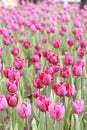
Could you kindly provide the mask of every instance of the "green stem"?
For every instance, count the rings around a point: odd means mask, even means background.
[[[49,94],[48,85],[47,87],[46,85],[46,95],[48,98]]]
[[[45,111],[45,120],[46,126],[46,130],[48,130],[48,124],[47,113]]]
[[[56,130],[60,129],[58,127],[58,122],[59,121],[55,120],[55,130]]]
[[[12,124],[13,130],[14,130],[14,114],[12,110]]]
[[[15,122],[16,124],[15,117],[15,113],[16,115],[15,110],[15,108],[12,108],[12,112],[11,119],[12,126],[12,130],[15,130]]]
[[[4,123],[5,125],[4,120],[4,114],[2,110],[1,112],[1,116],[2,120],[3,130],[5,130],[5,126]]]

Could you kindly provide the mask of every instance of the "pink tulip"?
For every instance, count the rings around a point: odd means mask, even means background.
[[[29,117],[31,114],[31,104],[26,102],[23,102],[20,107],[19,105],[16,109],[19,116],[20,117],[24,119],[25,118]]]
[[[53,64],[58,64],[59,56],[56,54],[50,54],[47,58],[50,63]]]
[[[64,32],[68,31],[66,30],[68,29],[66,24],[61,24],[61,30]]]
[[[48,39],[45,37],[43,38],[41,39],[43,40],[41,40],[43,44],[46,44]]]
[[[12,94],[8,94],[6,97],[8,104],[10,107],[15,107],[18,103],[18,98],[17,94],[11,93]]]
[[[60,76],[64,78],[65,78],[69,77],[70,71],[69,73],[69,69],[64,67],[65,68],[60,68]]]
[[[72,65],[73,63],[73,56],[69,55],[71,54],[66,54],[64,57],[64,63],[67,65]]]
[[[83,57],[85,54],[85,50],[83,48],[79,48],[81,49],[78,49],[78,55],[79,57]]]
[[[51,98],[47,98],[46,96],[42,96],[42,95],[38,97],[36,103],[37,106],[41,112],[45,112],[49,110],[48,109],[49,106],[52,102]]]
[[[14,61],[14,65],[16,69],[21,70],[23,68],[24,64],[24,59],[19,57],[15,57]]]
[[[77,40],[82,40],[83,36],[83,33],[81,32],[77,32],[79,33],[75,33],[77,34],[75,35]]]
[[[49,54],[50,56],[51,51],[49,50],[43,50],[43,55],[46,59],[48,56]]]
[[[30,42],[30,41],[25,40],[23,43],[24,48],[27,49],[29,48],[31,43]]]
[[[84,112],[85,106],[84,101],[81,99],[77,99],[73,101],[72,105],[72,109],[75,114],[82,114]]]
[[[19,53],[19,48],[15,48],[17,47],[11,49],[11,53],[12,55],[17,56]]]
[[[7,90],[12,93],[15,93],[17,91],[18,87],[18,81],[14,80],[9,80],[11,81],[7,81],[6,84]]]
[[[69,38],[71,39],[67,39],[67,43],[69,46],[73,46],[75,41],[74,40],[73,38]]]
[[[52,82],[52,77],[49,73],[41,72],[40,71],[39,75],[41,82],[45,85],[50,85]]]
[[[18,24],[12,23],[11,26],[12,30],[17,31],[19,28]]]
[[[85,62],[86,62],[84,58],[80,58],[82,59],[77,59],[76,63],[79,67],[79,64],[83,69],[85,66]]]
[[[7,106],[7,102],[5,96],[2,94],[0,94],[0,111],[2,111],[6,109],[8,105]]]
[[[36,32],[37,30],[35,26],[36,25],[32,25],[31,24],[30,29],[32,32]]]
[[[77,76],[81,76],[83,72],[83,70],[81,66],[82,65],[78,65],[76,64],[72,66],[72,71],[73,75]]]
[[[41,49],[41,45],[39,44],[35,44],[35,46],[34,46],[37,51],[39,51]]]
[[[3,71],[5,77],[10,79],[11,80],[15,80],[19,81],[20,77],[20,75],[19,71],[18,71],[11,67],[8,67],[4,70]]]
[[[54,72],[58,72],[60,69],[60,64],[59,63],[53,66]]]
[[[57,105],[57,102],[54,106],[50,105],[48,110],[52,119],[57,120],[59,121],[63,119],[65,114],[65,109],[63,103],[58,103]]]
[[[66,87],[66,82],[59,82],[61,83],[56,83],[53,85],[53,89],[56,94],[56,95],[61,96],[66,96],[67,92]]]
[[[2,36],[3,34],[4,38],[8,38],[9,37],[9,33],[8,29],[7,29],[3,27],[2,30]]]
[[[35,55],[39,56],[39,60],[40,59],[42,55],[42,51],[41,50],[37,51],[37,49],[34,53],[34,55]],[[37,61],[38,61],[38,60],[37,59]],[[32,62],[33,62],[33,61],[32,60]],[[35,62],[36,62],[36,61],[35,60]]]
[[[51,33],[50,30],[50,28],[47,28],[46,32],[49,34]]]
[[[40,95],[40,91],[38,90],[34,90],[33,89],[32,94],[34,98],[38,98]]]
[[[61,36],[64,36],[65,32],[62,30],[60,30],[59,33]]]
[[[43,76],[43,80],[42,81],[44,85],[50,85],[52,82],[52,78],[50,74],[46,74]]]
[[[36,71],[41,69],[41,63],[39,62],[35,62],[34,65],[34,67]]]
[[[67,91],[66,95],[67,97],[71,97],[75,95],[75,86],[72,84],[66,82],[66,91]]]
[[[56,32],[56,28],[54,27],[50,27],[50,33],[55,33]]]
[[[61,44],[62,46],[62,41],[58,39],[53,39],[52,43],[55,49],[56,48],[60,48]]]
[[[41,78],[37,77],[33,80],[33,83],[34,87],[39,89],[42,88],[43,88],[43,84],[40,79]]]
[[[23,44],[25,42],[25,38],[24,37],[20,37],[19,40],[19,42]]]
[[[9,38],[4,38],[3,40],[3,44],[7,46],[11,44],[11,42]]]
[[[83,48],[87,47],[87,40],[84,40],[80,41],[80,47]]]
[[[73,28],[72,31],[72,32],[75,36],[78,30],[77,29],[77,28]]]
[[[25,31],[23,27],[21,30],[20,28],[20,33],[23,34],[25,33]]]
[[[39,60],[39,56],[37,54],[33,54],[30,58],[32,62],[38,62]]]
[[[50,64],[49,66],[47,66],[44,72],[47,74],[50,74],[52,79],[53,79],[54,75],[54,66],[53,68]]]
[[[80,27],[81,25],[80,21],[77,19],[74,20],[74,24],[76,27]]]

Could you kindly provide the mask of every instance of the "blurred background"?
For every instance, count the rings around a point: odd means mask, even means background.
[[[45,1],[59,2],[61,2],[65,5],[67,5],[67,4],[72,2],[77,3],[81,4],[80,5],[81,10],[86,3],[87,6],[87,0],[4,0],[0,0],[0,6],[5,5],[3,6],[7,6],[6,7],[10,5],[10,6],[14,6],[18,4],[20,4],[24,1],[32,2],[36,4],[38,1],[42,2]]]

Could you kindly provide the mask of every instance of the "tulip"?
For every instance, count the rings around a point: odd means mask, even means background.
[[[79,48],[81,49],[78,49],[78,55],[79,57],[83,57],[85,54],[85,50],[83,48]]]
[[[34,90],[33,89],[32,94],[34,98],[38,98],[40,94],[40,91],[38,90]]]
[[[34,63],[39,61],[39,56],[37,54],[33,54],[30,58],[33,63],[34,61]]]
[[[39,62],[35,62],[34,65],[34,67],[36,71],[41,69],[41,63]]]
[[[62,41],[58,39],[53,39],[52,43],[55,48],[60,48],[62,44]]]
[[[24,119],[25,118],[29,117],[31,114],[31,104],[26,102],[22,102],[22,104],[16,108],[17,112],[19,116],[20,117]]]
[[[52,77],[49,73],[41,72],[40,71],[39,75],[41,82],[45,85],[50,85],[52,82]]]
[[[20,77],[20,75],[19,71],[18,71],[11,67],[7,67],[4,71],[3,69],[3,72],[6,78],[9,78],[11,80],[15,80],[19,81]]]
[[[67,65],[72,65],[73,63],[73,56],[69,55],[71,54],[66,54],[64,57],[64,63]]]
[[[6,84],[7,90],[12,93],[13,93],[17,92],[18,86],[18,81],[14,80],[9,80],[11,81],[7,81]]]
[[[83,113],[85,108],[84,101],[81,99],[77,99],[73,101],[72,104],[72,109],[75,114],[82,114]]]
[[[48,39],[45,37],[43,38],[42,39],[42,43],[45,44],[46,44]]]
[[[7,102],[6,98],[5,97],[3,94],[0,94],[0,111],[2,111],[6,109],[8,105]]]
[[[42,88],[43,88],[43,84],[40,79],[41,78],[37,77],[33,80],[33,83],[34,87],[39,89]]]
[[[14,65],[16,69],[21,70],[23,68],[24,64],[24,59],[19,57],[16,57],[14,60]]]
[[[75,86],[73,84],[67,83],[66,84],[66,88],[67,94],[66,95],[67,97],[71,97],[75,95]]]
[[[77,76],[81,76],[83,72],[83,70],[81,66],[82,65],[78,65],[76,64],[72,66],[72,71],[73,75]]]
[[[80,47],[83,48],[87,47],[87,40],[84,40],[80,41]]]
[[[34,46],[37,51],[39,51],[41,49],[41,45],[39,44],[35,44],[35,46]]]
[[[12,55],[17,56],[19,53],[19,48],[15,48],[17,47],[11,49],[11,53]]]
[[[53,64],[58,64],[59,56],[56,54],[50,54],[48,58],[47,58],[50,63]]]
[[[74,44],[74,39],[72,38],[68,39],[67,38],[67,43],[69,46],[73,46]]]
[[[54,106],[50,105],[48,110],[52,119],[57,120],[59,121],[63,119],[65,114],[65,109],[63,103],[55,103]]]
[[[41,112],[45,112],[49,110],[48,109],[49,106],[52,102],[51,98],[47,98],[46,96],[42,96],[42,95],[38,97],[36,103],[37,106]]]
[[[64,78],[67,78],[69,75],[70,74],[69,69],[64,67],[65,68],[60,68],[60,76]]]
[[[6,97],[8,105],[11,107],[15,107],[18,103],[18,98],[17,94],[11,93],[13,94],[8,94]]]
[[[53,85],[53,89],[56,94],[56,95],[61,96],[65,96],[67,93],[66,87],[66,83],[64,82],[59,82],[61,83],[56,83]]]
[[[26,41],[26,39],[23,43],[24,48],[27,49],[29,48],[31,43],[29,42],[31,41]]]

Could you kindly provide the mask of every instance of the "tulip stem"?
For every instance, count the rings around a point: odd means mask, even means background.
[[[46,130],[48,130],[48,122],[47,117],[47,113],[45,111],[45,120],[46,126]]]
[[[11,117],[12,125],[12,130],[14,130],[15,124],[16,120],[15,122],[15,116],[16,112],[15,114],[15,108],[12,108],[12,113]]]
[[[5,130],[4,121],[4,116],[2,111],[1,113],[2,122],[3,126],[3,130]]]
[[[58,130],[58,122],[59,121],[55,120],[55,130]]]
[[[46,96],[48,97],[49,96],[48,91],[48,86],[46,86]]]

